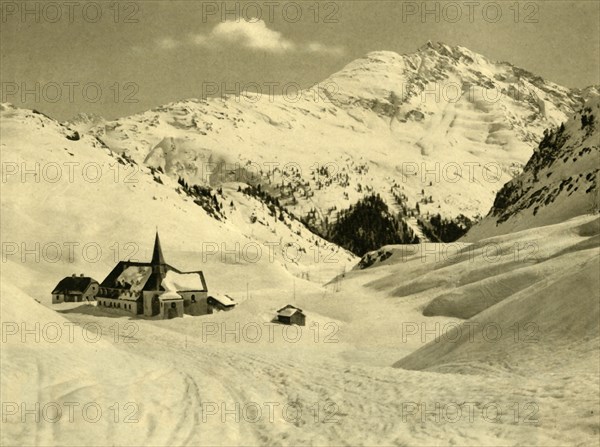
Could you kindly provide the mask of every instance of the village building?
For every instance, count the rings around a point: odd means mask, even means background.
[[[155,239],[152,259],[150,263],[126,261],[120,261],[102,282],[97,297],[98,307],[117,309],[120,313],[134,315],[143,315],[147,317],[168,318],[183,317],[183,313],[191,315],[203,315],[208,313],[206,282],[202,271],[183,272],[165,262],[157,231]]]
[[[295,324],[301,326],[305,326],[306,317],[302,310],[294,306],[290,305],[285,306],[277,311],[277,321],[283,324],[291,325]]]
[[[224,294],[215,294],[208,297],[207,301],[208,309],[208,313],[211,314],[222,311],[228,311],[232,310],[235,306],[237,304],[235,300],[228,295]]]
[[[74,273],[72,276],[66,277],[58,283],[52,292],[52,303],[55,304],[65,302],[80,302],[93,301],[95,298],[99,290],[99,285],[97,281],[90,277],[85,277],[82,273],[79,277]]]

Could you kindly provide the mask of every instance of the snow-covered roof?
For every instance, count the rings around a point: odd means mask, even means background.
[[[235,300],[228,295],[224,294],[214,294],[208,297],[211,298],[223,305],[227,306],[231,306],[237,304]]]
[[[298,312],[302,313],[302,309],[296,307],[291,305],[287,305],[277,311],[278,315],[288,317],[293,315]]]
[[[96,282],[95,280],[89,277],[75,276],[65,278],[59,282],[52,292],[54,294],[59,293],[82,294],[89,286],[92,282]]]
[[[188,273],[179,273],[171,270],[167,271],[166,275],[161,284],[164,289],[168,291],[200,291],[204,290],[204,285],[201,277],[198,272]]]
[[[290,304],[289,304],[278,310],[277,309],[277,313],[280,313],[285,311],[289,309],[291,309],[295,311],[299,311],[302,312],[302,309],[296,307]]]
[[[130,284],[131,286],[128,290],[135,291],[141,291],[145,285],[148,279],[152,272],[152,268],[149,266],[127,266],[123,271],[116,280],[117,284]]]
[[[183,298],[177,292],[173,291],[166,291],[159,296],[159,299],[164,300],[180,300]]]

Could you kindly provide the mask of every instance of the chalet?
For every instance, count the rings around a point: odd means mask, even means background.
[[[90,277],[85,277],[82,273],[79,277],[74,273],[72,276],[63,278],[56,286],[52,292],[52,303],[55,304],[63,302],[77,302],[90,301],[94,300],[99,289],[99,285],[97,281]]]
[[[305,326],[306,317],[302,310],[292,305],[288,305],[277,311],[277,319],[280,323],[284,324],[291,325],[295,324],[301,326]]]
[[[165,262],[157,231],[154,246],[152,260],[148,263],[142,262],[120,261],[102,282],[97,296],[98,306],[107,308],[116,309],[121,313],[131,315],[142,315],[147,317],[166,318],[182,317],[184,313],[191,315],[203,315],[208,313],[206,282],[202,271],[183,272]]]
[[[215,294],[208,297],[207,301],[208,309],[208,313],[210,314],[221,311],[228,311],[232,310],[235,306],[237,304],[235,300],[228,295]]]

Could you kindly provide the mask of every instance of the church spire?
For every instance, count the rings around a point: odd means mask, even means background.
[[[157,266],[166,264],[163,256],[159,238],[158,231],[156,233],[154,246],[152,260],[151,262],[153,266]]]
[[[161,285],[163,280],[166,275],[167,268],[162,252],[158,231],[156,233],[154,246],[152,259],[151,263],[152,269],[152,279],[153,286],[155,291],[161,290]]]

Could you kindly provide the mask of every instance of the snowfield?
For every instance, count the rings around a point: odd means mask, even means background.
[[[425,256],[410,246],[385,246],[392,256],[365,269],[355,269],[324,287],[297,283],[295,300],[280,289],[256,289],[233,312],[163,321],[134,320],[105,313],[89,304],[66,304],[56,313],[39,304],[17,286],[31,278],[17,262],[3,265],[2,314],[4,324],[11,323],[2,352],[2,401],[19,403],[2,424],[3,444],[94,445],[143,445],[392,445],[595,445],[599,432],[598,237],[598,217],[587,216],[564,223],[475,243],[466,256],[458,256],[434,243]],[[493,279],[514,291],[488,302],[489,306],[468,320],[445,316],[423,317],[422,308],[439,296],[463,289],[462,297],[486,290]],[[307,311],[307,326],[287,329],[271,322],[275,310],[290,301]],[[31,414],[21,422],[21,404],[34,409],[35,402],[60,404],[64,412],[60,421],[35,423]],[[22,341],[21,323],[31,330],[38,321],[41,325],[75,323],[73,343],[64,333],[55,344],[51,326],[36,344],[31,333]],[[71,423],[64,402],[98,403],[104,414],[96,423],[85,421],[78,408]],[[520,258],[506,249],[528,242],[538,248]],[[101,340],[87,342],[80,327],[89,329],[92,340],[101,326]],[[507,252],[494,259],[482,247],[487,245]],[[519,275],[519,270],[544,272],[550,267],[555,273]],[[116,401],[121,408],[117,424],[112,407]],[[137,422],[128,424],[123,421],[130,413]],[[53,420],[53,407],[48,406],[47,420]]]

